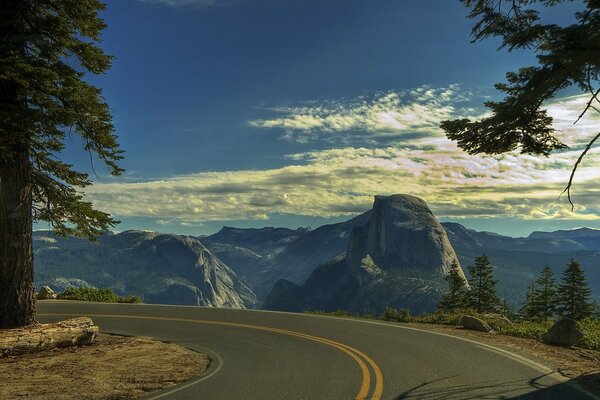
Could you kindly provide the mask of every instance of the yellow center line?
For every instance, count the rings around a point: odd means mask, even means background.
[[[348,345],[328,339],[294,331],[271,327],[239,323],[192,319],[168,317],[159,317],[104,314],[88,314],[95,317],[118,318],[132,318],[148,320],[154,320],[173,321],[236,327],[278,333],[297,337],[331,346],[343,352],[352,358],[359,365],[362,375],[362,382],[359,391],[354,400],[361,400],[366,399],[370,388],[371,376],[369,369],[361,357],[365,359],[373,369],[375,373],[375,388],[373,394],[370,398],[374,400],[380,400],[383,392],[383,376],[379,367],[372,359],[360,351]],[[73,314],[51,313],[38,313],[38,315],[69,316]]]

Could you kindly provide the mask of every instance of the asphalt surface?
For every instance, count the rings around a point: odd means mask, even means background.
[[[90,316],[103,332],[152,337],[164,341],[173,342],[206,353],[212,359],[209,369],[196,380],[167,391],[153,394],[147,399],[261,399],[462,399],[530,399],[559,400],[596,398],[542,366],[501,349],[466,339],[407,327],[394,323],[331,318],[299,314],[189,307],[90,303],[52,301],[38,303],[38,320],[44,322],[56,321],[74,316]]]

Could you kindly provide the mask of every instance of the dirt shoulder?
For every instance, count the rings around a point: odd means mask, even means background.
[[[547,345],[538,341],[510,336],[459,329],[453,326],[416,323],[409,323],[404,325],[416,328],[449,334],[477,340],[487,344],[502,348],[536,362],[558,372],[563,376],[576,382],[594,394],[600,395],[600,351],[577,348],[566,348]]]
[[[146,395],[150,392],[167,388],[192,379],[205,371],[209,363],[209,358],[205,355],[174,344],[165,343],[146,338],[117,336],[100,333],[94,344],[88,346],[57,349],[38,353],[0,358],[0,399],[42,399],[46,400],[73,399],[131,399]]]

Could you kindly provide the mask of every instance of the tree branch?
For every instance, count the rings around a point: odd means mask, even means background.
[[[571,211],[575,210],[574,209],[574,205],[571,199],[571,195],[570,190],[576,171],[580,163],[597,139],[600,138],[600,131],[586,146],[583,152],[581,153],[573,167],[568,183],[565,189],[561,192],[561,196],[567,191],[568,200],[571,206]]]

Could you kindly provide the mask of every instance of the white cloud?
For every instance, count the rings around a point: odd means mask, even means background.
[[[352,215],[370,208],[374,194],[408,193],[424,198],[438,217],[466,218],[471,217],[493,217],[535,219],[600,219],[600,170],[596,167],[600,162],[600,151],[593,150],[579,169],[573,191],[577,209],[572,213],[565,197],[559,199],[573,164],[579,154],[578,146],[586,142],[598,127],[598,118],[592,114],[573,126],[582,106],[582,97],[572,97],[549,104],[549,114],[555,118],[560,137],[574,145],[575,149],[556,153],[547,158],[526,155],[472,156],[466,154],[446,138],[436,124],[455,110],[452,100],[464,101],[466,97],[455,87],[447,89],[420,88],[408,93],[414,103],[404,104],[397,93],[389,93],[372,100],[354,99],[348,107],[341,101],[320,105],[314,103],[281,120],[296,140],[307,132],[317,135],[343,131],[347,127],[369,128],[374,135],[385,134],[390,127],[409,134],[415,129],[424,129],[428,134],[403,138],[386,146],[374,147],[354,146],[292,154],[287,157],[289,165],[274,169],[218,172],[206,172],[141,183],[117,183],[97,184],[87,190],[87,195],[97,207],[119,216],[141,216],[157,218],[157,224],[200,224],[204,221],[243,220],[264,220],[275,214],[291,214],[326,217]],[[276,122],[263,121],[261,126],[279,126]]]
[[[318,105],[310,101],[308,105],[288,107],[280,107],[272,109],[278,116],[272,118],[249,121],[252,126],[264,128],[278,128],[284,131],[284,137],[301,142],[307,142],[328,139],[349,144],[354,139],[360,139],[394,135],[428,133],[437,130],[441,121],[452,117],[460,109],[461,113],[469,110],[459,108],[460,104],[468,100],[470,93],[463,93],[456,84],[447,88],[435,89],[425,86],[409,91],[393,91],[378,94],[370,98],[363,96],[351,99],[331,100]]]

